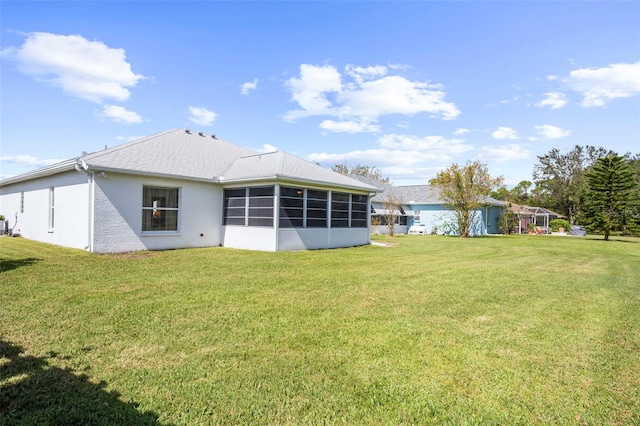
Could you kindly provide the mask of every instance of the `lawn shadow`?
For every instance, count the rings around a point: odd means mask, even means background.
[[[0,273],[19,268],[19,267],[28,266],[32,265],[43,260],[36,258],[14,259],[10,259],[0,258]]]
[[[139,411],[135,402],[123,402],[117,392],[105,390],[106,382],[94,383],[89,381],[89,377],[83,374],[76,374],[72,369],[51,366],[47,357],[36,357],[23,354],[22,348],[0,338],[0,424],[104,425],[108,424],[129,425],[158,425],[158,414],[149,411],[143,412]],[[52,352],[51,357],[57,356]]]

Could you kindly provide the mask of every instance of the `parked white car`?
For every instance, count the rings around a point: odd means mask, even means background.
[[[413,235],[426,235],[427,233],[425,224],[421,224],[419,225],[414,225],[409,228],[408,233],[408,234]]]

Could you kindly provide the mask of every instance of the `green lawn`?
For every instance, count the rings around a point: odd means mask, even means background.
[[[608,243],[599,239],[539,236],[514,236],[468,239],[434,236],[399,236],[392,239],[376,238],[392,246],[281,253],[265,253],[216,248],[101,256],[37,243],[18,238],[0,238],[0,424],[394,424],[640,424],[640,240],[615,238]]]

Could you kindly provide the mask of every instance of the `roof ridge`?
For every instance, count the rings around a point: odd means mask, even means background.
[[[98,158],[104,155],[119,151],[126,148],[137,145],[179,130],[181,130],[177,128],[167,130],[159,133],[137,139],[117,145],[111,148],[106,149],[101,151],[97,151],[78,157],[78,159],[92,158],[93,159]]]

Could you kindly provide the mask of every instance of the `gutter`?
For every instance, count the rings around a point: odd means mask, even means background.
[[[276,174],[247,178],[243,178],[227,179],[221,176],[217,179],[217,182],[222,184],[247,183],[269,180],[273,180],[279,183],[307,184],[308,185],[332,189],[336,188],[341,188],[353,190],[370,193],[380,193],[384,191],[379,188],[364,186],[346,185],[334,182],[321,181],[301,178],[278,174]]]

